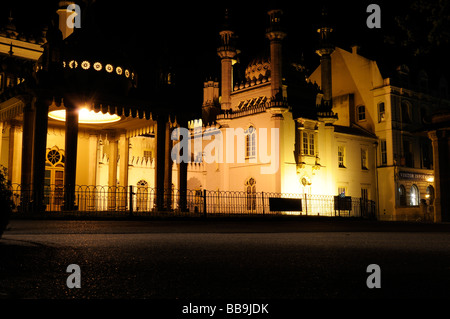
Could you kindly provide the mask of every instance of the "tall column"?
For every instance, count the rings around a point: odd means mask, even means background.
[[[88,185],[91,186],[95,186],[99,183],[97,183],[97,178],[98,154],[98,135],[94,134],[90,134],[89,137],[89,157],[88,174]]]
[[[281,17],[283,13],[282,10],[277,9],[268,11],[268,13],[270,20],[270,24],[267,30],[266,35],[270,42],[270,46],[271,86],[271,90],[272,98],[279,100],[281,100],[282,94],[282,40],[286,37],[286,33],[283,30],[281,26]]]
[[[46,149],[47,145],[48,113],[50,102],[42,98],[37,98],[34,102],[35,108],[34,135],[33,167],[33,174],[32,178],[33,184],[32,192],[33,202],[33,210],[37,212],[45,210],[44,195],[45,162]]]
[[[109,153],[108,176],[108,186],[109,190],[108,195],[108,210],[116,210],[116,205],[117,183],[117,172],[118,150],[118,143],[116,134],[113,132],[108,133],[109,146]]]
[[[434,214],[434,222],[446,222],[450,220],[450,196],[447,195],[450,188],[449,184],[450,182],[450,169],[448,164],[450,160],[450,130],[442,129],[432,131],[428,132],[428,137],[432,140],[433,154],[434,182],[435,187]]]
[[[9,147],[8,170],[8,177],[9,181],[13,184],[20,183],[21,162],[22,161],[18,159],[21,158],[21,151],[20,140],[21,142],[20,129],[19,124],[15,121],[10,121],[9,140]]]
[[[27,103],[23,110],[23,121],[22,144],[22,155],[21,178],[21,206],[23,211],[28,211],[28,206],[30,203],[32,177],[33,157],[34,126],[34,122],[35,112],[33,108],[31,103]]]
[[[88,154],[88,158],[89,162],[88,169],[88,184],[89,198],[87,204],[90,209],[95,209],[96,205],[96,185],[98,184],[97,180],[98,170],[98,135],[94,134],[89,134]]]
[[[65,157],[64,180],[64,210],[75,210],[75,199],[76,171],[77,156],[78,134],[78,115],[79,111],[73,106],[66,106],[65,136]]]
[[[332,95],[332,84],[331,59],[331,55],[329,54],[325,54],[321,55],[320,61],[321,67],[321,86],[323,93],[323,98],[325,102],[327,105],[331,105]],[[321,50],[320,52],[327,52],[322,50]]]
[[[172,204],[172,172],[173,162],[171,158],[172,141],[171,138],[172,126],[169,120],[166,124],[165,145],[165,151],[164,149],[165,156],[164,179],[165,209],[171,210]]]
[[[320,46],[316,53],[320,56],[321,68],[321,88],[323,92],[323,99],[324,105],[327,109],[331,110],[332,106],[332,72],[331,55],[334,50],[334,46],[331,42],[331,34],[333,30],[329,25],[327,16],[327,12],[324,10],[322,13],[322,25],[317,31],[320,35]]]
[[[128,175],[129,153],[129,138],[127,138],[125,133],[121,133],[119,139],[119,159],[120,157],[119,178],[120,194],[119,201],[120,201],[119,205],[120,209],[125,209],[127,205],[128,180]]]
[[[156,196],[156,206],[157,210],[164,210],[164,200],[165,162],[165,150],[166,136],[166,116],[158,116],[157,124],[156,141],[156,157],[155,174]]]

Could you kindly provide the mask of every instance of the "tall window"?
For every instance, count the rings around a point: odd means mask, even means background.
[[[246,158],[254,158],[256,155],[256,131],[254,127],[252,126],[251,126],[245,131],[246,137]]]
[[[303,131],[302,134],[303,134],[302,147],[302,154],[305,155],[309,155],[314,156],[315,154],[315,135],[313,132],[309,132]]]
[[[405,139],[403,141],[403,161],[405,161],[401,164],[404,165],[408,167],[414,167],[414,159],[412,149],[412,143],[409,141]]]
[[[368,188],[364,187],[362,188],[361,189],[361,198],[363,201],[367,201],[369,198],[369,192]]]
[[[338,146],[338,163],[339,167],[344,168],[345,168],[345,147],[343,146]]]
[[[406,206],[406,191],[404,186],[402,185],[400,185],[398,189],[399,198],[399,202],[400,206]]]
[[[410,123],[411,121],[411,107],[409,102],[403,101],[401,103],[401,108],[402,122],[405,123]]]
[[[381,161],[381,165],[387,165],[387,155],[386,140],[382,139],[384,140],[380,140],[380,147]]]
[[[378,122],[386,121],[385,120],[385,104],[386,103],[382,102],[378,104]]]
[[[357,111],[358,121],[362,121],[366,119],[365,108],[365,106],[363,105],[359,105],[361,106],[357,106]]]
[[[310,133],[309,136],[309,155],[315,155],[315,138],[314,133]]]
[[[361,148],[361,169],[366,170],[368,169],[367,156],[367,149]]]
[[[308,149],[309,151],[308,144],[308,133],[304,131],[303,132],[303,152],[301,152],[305,155],[308,155]]]
[[[246,181],[245,186],[246,194],[247,210],[255,210],[256,208],[256,183],[254,179],[252,178],[250,178]]]

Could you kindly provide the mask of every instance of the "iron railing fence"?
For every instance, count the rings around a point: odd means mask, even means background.
[[[85,213],[98,214],[122,215],[129,214],[147,216],[163,214],[177,216],[193,216],[204,217],[209,216],[282,215],[333,216],[375,218],[375,202],[355,197],[346,197],[344,205],[340,204],[340,197],[331,195],[320,195],[285,193],[261,192],[248,193],[244,191],[229,191],[187,190],[184,194],[177,189],[168,190],[161,190],[161,195],[158,199],[158,189],[149,187],[125,186],[99,186],[77,185],[75,191],[75,211],[79,214]],[[51,212],[64,212],[64,187],[55,185],[47,185],[44,189],[44,204],[40,211]],[[14,213],[18,215],[30,212],[32,206],[32,194],[29,187],[25,187],[19,184],[12,184],[11,189],[15,208]],[[271,198],[296,199],[302,204],[295,209],[275,210],[271,202]]]

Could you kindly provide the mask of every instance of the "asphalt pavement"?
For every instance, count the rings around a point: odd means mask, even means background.
[[[450,292],[450,224],[389,223],[369,221],[315,219],[293,220],[108,221],[18,220],[13,220],[0,241],[0,299],[42,300],[93,299],[178,301],[175,311],[179,314],[191,300],[214,300],[218,303],[233,301],[245,302],[252,300],[271,302],[275,300],[313,300],[449,299]],[[73,275],[79,275],[80,288],[69,288]],[[69,265],[79,266],[79,274],[66,271]]]

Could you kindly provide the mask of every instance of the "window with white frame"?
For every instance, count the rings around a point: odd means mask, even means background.
[[[256,129],[252,126],[251,126],[245,131],[246,137],[246,158],[254,158],[256,155]]]
[[[303,131],[302,133],[303,137],[302,146],[302,153],[303,155],[307,155],[314,156],[316,152],[315,149],[315,133],[313,132]]]
[[[381,161],[381,165],[387,165],[387,154],[386,141],[387,140],[383,139],[381,140],[380,141],[380,149]]]

